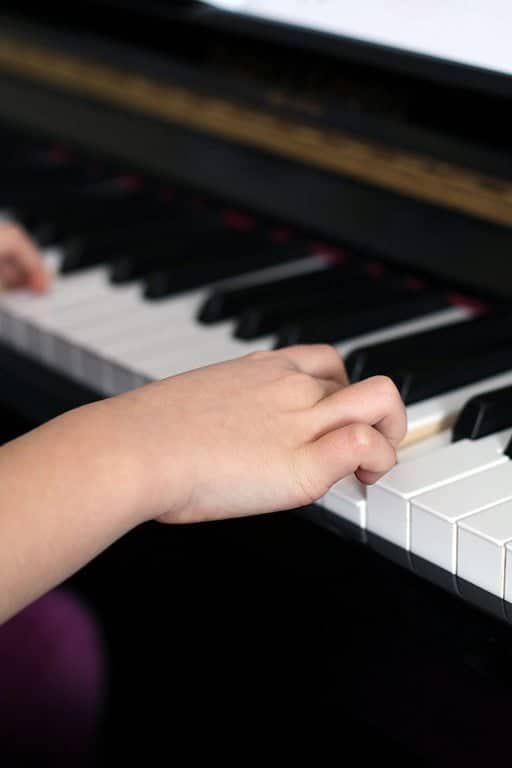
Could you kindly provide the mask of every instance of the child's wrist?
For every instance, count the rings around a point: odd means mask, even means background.
[[[145,521],[145,507],[147,500],[145,471],[140,455],[134,446],[123,423],[123,414],[118,412],[112,399],[83,406],[61,417],[68,425],[71,434],[75,436],[77,448],[81,454],[78,458],[86,469],[87,476],[84,480],[96,484],[99,498],[104,499],[105,513],[112,517],[112,522],[122,531],[127,531]]]
[[[183,473],[180,468],[179,450],[174,448],[172,437],[167,438],[163,447],[158,436],[158,425],[153,429],[148,429],[148,421],[151,417],[146,393],[135,391],[97,403],[98,449],[111,473],[110,482],[117,483],[120,490],[120,499],[127,523],[134,526],[162,516],[177,514],[182,505],[180,494],[183,487]]]

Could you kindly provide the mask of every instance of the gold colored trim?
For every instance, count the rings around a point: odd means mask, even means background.
[[[399,447],[401,449],[408,447],[442,432],[448,429],[452,429],[455,423],[457,414],[451,413],[444,417],[421,426],[407,432]]]
[[[235,103],[211,97],[174,85],[166,84],[67,54],[21,42],[14,38],[0,35],[0,70],[73,91],[125,108],[191,127],[230,140],[284,156],[332,172],[336,172],[432,203],[438,204],[505,225],[512,225],[512,183],[465,170],[454,165],[354,138],[338,131],[312,127]]]

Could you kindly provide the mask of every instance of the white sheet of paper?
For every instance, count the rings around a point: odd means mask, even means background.
[[[213,0],[208,4],[224,9],[376,43],[512,75],[512,0]]]

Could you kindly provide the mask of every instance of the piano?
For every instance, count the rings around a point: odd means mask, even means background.
[[[509,713],[512,600],[512,228],[511,79],[500,28],[484,10],[468,10],[463,36],[496,34],[495,45],[463,46],[455,31],[454,3],[430,10],[423,35],[401,2],[383,16],[376,2],[364,17],[342,2],[114,2],[4,3],[0,15],[0,218],[23,225],[39,244],[54,278],[51,294],[37,298],[19,291],[0,296],[0,402],[33,427],[66,410],[197,366],[291,343],[327,342],[337,346],[353,382],[378,372],[393,377],[407,404],[409,428],[395,469],[367,490],[352,477],[339,481],[316,505],[286,513],[176,530],[152,524],[132,533],[71,580],[101,614],[113,660],[113,687],[106,742],[115,755],[122,740],[130,749],[163,748],[165,715],[152,702],[163,693],[178,723],[196,702],[193,691],[211,707],[220,687],[252,708],[260,695],[276,719],[287,709],[336,745],[342,758],[353,749],[360,760],[388,757],[397,764],[446,765],[505,756],[504,729]],[[164,578],[179,586],[169,620],[169,594],[153,585]],[[163,635],[183,662],[180,669],[154,642]],[[446,34],[434,37],[436,23]]]

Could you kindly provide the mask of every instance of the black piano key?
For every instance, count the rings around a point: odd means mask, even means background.
[[[462,439],[475,439],[512,427],[512,385],[477,395],[467,401],[458,416],[452,430],[452,442]]]
[[[359,300],[363,303],[368,285],[367,278],[358,282],[340,270],[329,270],[329,280],[324,280],[322,286],[317,288],[311,285],[311,290],[290,295],[286,294],[268,300],[258,305],[251,305],[242,311],[237,319],[233,332],[234,337],[245,340],[254,339],[268,334],[277,332],[282,325],[288,321],[309,317],[325,312],[326,308],[339,306],[340,296],[351,293],[353,298],[359,293]],[[376,287],[376,292],[380,295],[381,289]]]
[[[203,212],[190,219],[179,216],[168,217],[169,227],[169,237],[164,247],[150,252],[143,248],[120,254],[113,253],[109,269],[109,279],[112,283],[121,284],[148,277],[153,273],[162,273],[169,269],[176,268],[185,263],[191,264],[196,261],[200,263],[204,260],[204,253],[208,251],[207,237],[214,239],[222,238],[225,228],[223,221],[212,211],[207,213]]]
[[[504,454],[508,456],[510,458],[512,458],[512,438],[511,438],[508,443],[505,449]]]
[[[399,302],[393,302],[361,310],[352,307],[347,312],[343,306],[337,311],[330,311],[302,322],[291,323],[282,327],[278,333],[275,348],[281,348],[289,345],[305,343],[340,343],[353,337],[441,310],[449,306],[449,299],[445,293],[436,291],[428,291],[411,295]]]
[[[405,367],[397,371],[383,369],[382,373],[390,375],[399,390],[405,404],[409,405],[459,388],[469,384],[506,371],[512,370],[512,341],[506,344],[486,350],[477,350],[462,356],[449,356],[432,365],[420,364]]]
[[[49,185],[58,184],[68,185],[72,188],[87,184],[104,180],[105,176],[102,172],[84,167],[68,164],[36,164],[26,169],[14,162],[9,165],[0,162],[0,194],[8,194],[10,188],[19,186],[20,181],[26,185],[35,184],[45,184]]]
[[[46,144],[28,144],[17,141],[11,137],[0,145],[0,169],[2,173],[14,170],[20,173],[27,173],[41,169],[50,169],[65,164],[63,156],[59,157],[53,152],[51,147]]]
[[[312,284],[309,290],[303,290],[296,295],[283,293],[265,302],[247,307],[240,315],[234,331],[235,337],[246,340],[256,338],[280,331],[281,327],[289,324],[306,325],[316,324],[320,317],[331,313],[339,318],[341,303],[341,311],[352,310],[357,311],[399,302],[410,297],[413,292],[407,279],[391,277],[372,279],[364,269],[343,267],[323,276],[323,284],[316,287]]]
[[[199,308],[197,316],[199,322],[206,324],[212,324],[232,317],[240,313],[248,307],[267,304],[268,302],[277,300],[282,303],[298,296],[308,296],[315,292],[324,290],[335,282],[339,282],[345,271],[345,267],[339,268],[334,265],[326,267],[319,262],[318,269],[287,277],[266,281],[253,285],[213,291],[205,300]],[[297,245],[296,258],[300,259],[311,255],[311,250],[305,246]]]
[[[93,200],[97,207],[103,207],[111,216],[106,218],[100,214],[82,222],[82,232],[60,243],[66,255],[62,267],[63,272],[73,271],[104,262],[114,263],[120,259],[144,263],[157,259],[164,265],[170,261],[171,254],[179,254],[186,243],[194,238],[193,232],[200,230],[203,234],[221,230],[224,226],[214,211],[203,210],[199,213],[183,200],[176,204],[165,204],[143,196],[137,195],[125,199]],[[87,203],[82,206],[87,218],[91,212],[92,206]],[[80,214],[71,217],[77,225],[80,219]]]
[[[122,253],[124,258],[142,259],[154,257],[160,261],[171,260],[173,254],[179,252],[181,242],[190,235],[188,228],[183,229],[179,222],[177,226],[171,217],[166,215],[151,221],[126,221],[125,227],[90,233],[84,236],[78,236],[59,245],[64,255],[61,264],[61,272],[67,274],[111,261],[120,258]]]
[[[173,266],[167,269],[157,270],[146,277],[144,281],[144,296],[149,299],[160,299],[181,292],[197,288],[220,281],[296,259],[295,249],[266,241],[258,237],[229,233],[221,238],[211,238],[205,237],[195,242],[191,248],[184,247],[179,259],[173,257]]]
[[[52,159],[52,155],[43,153],[36,156],[29,157],[26,162],[15,155],[4,162],[0,159],[0,191],[3,196],[10,189],[16,190],[24,185],[61,185],[72,188],[94,183],[101,183],[108,179],[121,176],[119,172],[100,164],[84,162],[63,162]]]
[[[38,200],[41,200],[53,198],[57,203],[65,201],[73,192],[72,188],[68,185],[57,182],[50,182],[39,180],[29,182],[17,180],[18,181],[9,184],[0,186],[0,208],[15,208],[27,203],[36,204]]]
[[[56,243],[54,235],[54,229],[51,223],[49,222],[45,224],[43,221],[39,222],[29,230],[28,228],[24,227],[25,229],[39,248],[46,248]]]
[[[73,200],[56,208],[52,206],[45,206],[44,202],[39,206],[19,208],[12,211],[12,217],[17,221],[36,239],[39,232],[46,232],[46,237],[50,242],[57,243],[82,235],[121,227],[127,221],[133,221],[150,219],[157,215],[163,216],[165,208],[147,203],[137,195],[126,199],[118,198],[103,200],[92,200],[86,203]]]
[[[70,195],[64,200],[54,201],[51,197],[33,201],[26,201],[16,206],[11,206],[12,216],[30,232],[36,231],[42,227],[52,232],[53,242],[59,242],[77,236],[122,227],[127,221],[132,222],[142,221],[164,215],[177,216],[175,203],[157,199],[153,187],[145,178],[131,186],[125,183],[119,177],[119,193],[109,194],[88,194],[85,200],[82,194]],[[98,192],[103,191],[103,185],[97,185]]]
[[[163,258],[162,253],[147,253],[145,249],[140,249],[137,253],[130,255],[125,254],[112,260],[108,268],[108,279],[113,284],[125,284],[143,278],[159,269],[165,269],[165,260],[169,261],[172,257],[169,253]]]
[[[133,190],[127,178],[115,172],[105,172],[91,178],[87,178],[82,183],[45,179],[39,177],[30,180],[18,179],[3,186],[0,182],[0,208],[12,210],[28,208],[35,210],[38,204],[55,208],[68,205],[73,200],[77,206],[81,201],[85,204],[92,200],[107,200],[117,198],[121,199],[129,197]]]
[[[475,347],[484,347],[512,338],[512,312],[500,309],[489,313],[425,331],[372,345],[359,347],[348,354],[345,362],[348,374],[352,381],[357,381],[380,372],[384,365],[397,368],[404,360],[408,361],[434,359],[453,354]]]

